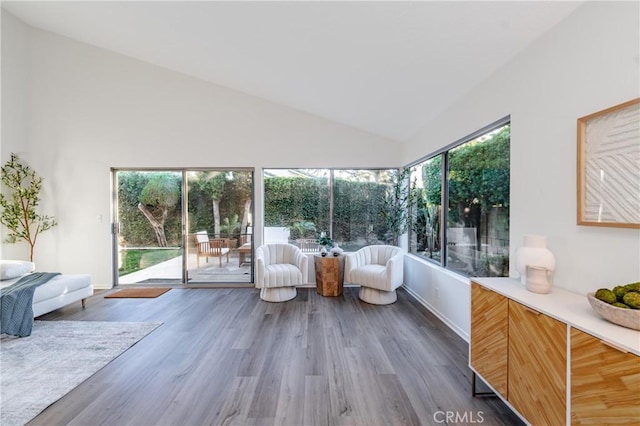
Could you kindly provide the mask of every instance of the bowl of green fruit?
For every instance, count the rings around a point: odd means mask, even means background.
[[[596,313],[605,319],[611,322],[631,329],[640,330],[640,282],[617,286],[611,289],[603,288],[599,289],[595,292],[587,295],[590,305]]]

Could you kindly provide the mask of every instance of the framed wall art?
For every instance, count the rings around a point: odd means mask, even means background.
[[[577,225],[640,228],[640,98],[632,100],[577,119]]]

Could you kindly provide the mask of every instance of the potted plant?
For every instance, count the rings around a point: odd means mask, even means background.
[[[320,251],[323,256],[326,256],[327,252],[334,246],[333,240],[325,233],[327,232],[321,232],[320,236],[318,237],[317,242],[321,247]]]
[[[9,232],[4,242],[12,244],[24,239],[29,245],[29,260],[33,262],[34,248],[40,233],[57,225],[55,218],[39,214],[37,208],[40,201],[40,194],[43,179],[27,165],[21,162],[17,155],[12,153],[10,159],[1,169],[1,179],[4,187],[7,191],[7,195],[0,193],[0,222],[8,228]]]

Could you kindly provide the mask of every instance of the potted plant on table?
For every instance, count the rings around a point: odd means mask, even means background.
[[[326,256],[327,252],[334,246],[333,240],[328,236],[326,232],[321,232],[320,236],[318,237],[317,242],[321,247],[320,252],[323,257]]]

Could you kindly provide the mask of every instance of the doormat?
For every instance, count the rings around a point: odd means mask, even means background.
[[[161,295],[170,290],[170,288],[131,288],[127,289],[123,289],[107,295],[103,298],[155,298]]]

